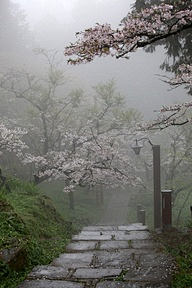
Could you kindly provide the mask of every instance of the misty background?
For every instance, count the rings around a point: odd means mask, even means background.
[[[167,72],[160,70],[159,66],[162,64],[166,57],[166,51],[162,46],[158,46],[155,53],[146,53],[141,49],[134,53],[130,53],[130,60],[111,58],[113,57],[99,58],[95,59],[92,63],[75,66],[67,65],[67,58],[62,54],[65,46],[76,40],[75,33],[86,29],[98,23],[111,23],[113,28],[117,27],[130,10],[134,1],[130,0],[90,0],[72,0],[40,0],[11,0],[15,3],[18,4],[23,11],[33,36],[33,48],[39,47],[49,49],[54,49],[60,51],[63,62],[63,67],[72,79],[72,86],[82,87],[88,89],[99,82],[105,82],[111,79],[116,81],[117,88],[126,98],[129,106],[139,109],[146,120],[154,119],[156,116],[155,110],[159,110],[164,105],[168,105],[182,101],[186,92],[183,88],[175,89],[169,92],[169,86],[161,81],[159,74],[171,76]],[[27,65],[27,58],[25,64]]]
[[[12,122],[30,130],[27,140],[31,150],[37,155],[44,155],[51,151],[63,151],[59,146],[60,133],[55,121],[59,121],[57,110],[62,111],[62,101],[68,101],[69,97],[74,100],[75,105],[70,106],[72,112],[68,114],[67,109],[62,112],[64,133],[78,128],[78,119],[82,119],[84,125],[88,116],[83,118],[84,114],[89,113],[90,104],[99,104],[97,89],[93,89],[100,83],[110,83],[111,92],[116,84],[116,95],[109,94],[117,97],[119,91],[126,98],[127,102],[120,110],[122,116],[124,109],[132,107],[137,109],[133,114],[134,126],[141,120],[140,113],[145,121],[155,120],[161,107],[185,101],[189,96],[183,86],[171,91],[169,85],[162,81],[165,77],[173,77],[169,69],[159,69],[165,60],[173,62],[173,58],[177,53],[177,45],[173,44],[174,50],[169,58],[167,54],[166,41],[152,47],[153,53],[147,52],[141,49],[134,53],[130,53],[130,59],[116,59],[109,56],[95,59],[90,63],[73,66],[67,64],[67,59],[64,55],[65,47],[76,41],[75,33],[91,27],[97,24],[110,23],[112,28],[116,28],[131,9],[135,1],[131,0],[49,0],[0,0],[0,56],[1,66],[0,73],[2,73],[0,115],[7,117],[7,123]],[[104,223],[117,220],[121,221],[126,218],[127,211],[130,210],[129,217],[135,207],[142,198],[147,207],[151,211],[153,192],[152,154],[150,145],[146,145],[138,159],[130,147],[135,135],[131,135],[131,140],[125,137],[122,148],[124,156],[131,157],[127,162],[132,161],[137,168],[137,172],[143,181],[141,187],[134,188],[126,186],[124,192],[120,187],[112,192],[111,202],[107,201],[108,207],[107,216],[100,220]],[[156,133],[146,132],[153,143],[161,144],[162,166],[162,188],[174,188],[175,183],[180,183],[179,191],[183,191],[181,205],[186,193],[191,186],[191,180],[190,169],[191,165],[190,158],[185,159],[191,139],[190,128],[188,124],[188,130],[184,131],[172,127]],[[33,183],[37,169],[31,165],[27,167],[19,164],[12,154],[4,153],[0,164],[4,166],[2,171]],[[55,110],[49,102],[45,110],[43,97],[50,88],[50,82],[54,87],[54,82],[49,77],[54,76],[54,69],[50,70],[52,65],[64,72],[64,86],[58,80],[56,98],[60,100],[55,102]],[[54,183],[52,185],[44,183],[46,192],[51,198],[57,188],[60,197],[58,201],[59,209],[63,213],[64,199],[62,188]],[[177,162],[187,161],[187,169],[182,169],[182,165],[172,173],[172,167],[176,167],[174,163],[176,155],[181,155]],[[110,115],[104,122],[106,131],[114,123]],[[187,187],[181,178],[182,172],[189,174]],[[50,63],[48,56],[54,55],[54,51],[58,51],[54,62]],[[41,118],[43,110],[47,113],[46,126]],[[33,50],[42,48],[48,52],[35,54]],[[80,89],[78,94],[70,94],[74,88]],[[46,139],[43,133],[47,128],[50,132]],[[120,210],[124,211],[121,217],[114,212]],[[183,50],[181,45],[178,56],[179,60]],[[87,101],[81,103],[82,94]],[[152,220],[152,211],[147,214]],[[30,90],[31,82],[35,86]],[[49,120],[53,115],[53,123]],[[186,154],[182,154],[184,146]],[[23,92],[17,95],[18,90]],[[128,220],[134,223],[135,219]],[[115,202],[117,205],[111,209]],[[59,66],[55,65],[59,60]],[[190,55],[190,46],[188,50]],[[174,151],[170,150],[174,147]]]

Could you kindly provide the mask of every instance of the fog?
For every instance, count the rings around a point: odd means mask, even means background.
[[[163,47],[158,47],[156,52],[152,54],[144,52],[142,49],[136,52],[131,54],[129,60],[121,59],[117,60],[111,57],[96,59],[91,63],[73,67],[66,64],[67,59],[63,56],[65,68],[74,79],[73,85],[82,86],[87,88],[100,82],[104,82],[110,79],[115,79],[118,89],[126,98],[129,105],[140,110],[146,120],[155,118],[154,110],[158,110],[164,105],[168,105],[180,101],[186,93],[183,89],[179,89],[170,91],[168,85],[160,81],[158,74],[165,75],[165,72],[159,69],[166,56]],[[24,10],[31,28],[34,35],[36,45],[48,49],[55,49],[62,52],[67,45],[76,40],[75,33],[83,30],[92,26],[96,23],[110,23],[115,28],[129,11],[134,1],[114,0],[91,0],[91,5],[89,0],[54,0],[13,0],[13,2],[18,3]]]
[[[117,27],[130,10],[134,0],[13,0],[9,1],[18,5],[23,11],[26,17],[31,37],[26,50],[20,48],[18,38],[16,42],[16,31],[12,30],[12,38],[5,42],[0,38],[2,47],[1,60],[1,70],[8,69],[9,73],[12,72],[12,66],[16,67],[20,67],[30,71],[34,70],[42,84],[41,72],[44,72],[44,61],[34,55],[32,51],[35,48],[44,48],[48,51],[58,51],[59,59],[61,60],[60,67],[64,69],[70,80],[65,89],[64,93],[60,90],[59,92],[64,98],[71,88],[83,88],[89,96],[93,87],[99,83],[105,83],[112,79],[115,81],[117,89],[126,98],[128,107],[132,107],[138,109],[146,122],[156,118],[159,109],[163,106],[181,102],[188,97],[183,87],[170,90],[169,85],[162,81],[164,75],[171,77],[171,74],[161,70],[160,66],[166,58],[166,49],[162,46],[157,46],[155,53],[147,53],[142,49],[130,54],[129,60],[121,59],[115,59],[110,56],[95,59],[92,63],[71,66],[67,64],[67,57],[65,57],[63,52],[65,47],[76,41],[75,33],[86,29],[98,23],[111,23],[113,29]],[[44,149],[45,137],[42,122],[37,118],[45,112],[43,105],[45,93],[47,87],[40,86],[30,90],[31,87],[26,86],[26,89],[29,93],[27,101],[22,101],[25,97],[18,95],[11,84],[17,84],[14,88],[22,87],[24,76],[18,80],[13,79],[11,74],[10,78],[13,82],[7,80],[9,88],[6,92],[8,102],[2,104],[0,111],[3,115],[8,111],[6,116],[13,119],[15,111],[17,111],[19,120],[28,118],[28,127],[30,127],[30,117],[38,127],[30,131],[33,139],[27,139],[29,144],[33,143],[35,148],[39,149],[39,154],[35,151],[37,155],[46,155],[56,147],[56,151],[64,152],[55,145],[60,145],[60,131],[54,128],[59,122],[56,111],[58,107],[56,102],[54,111],[56,116],[53,123],[49,122],[52,107],[50,105],[46,111],[48,115],[47,120],[47,126],[50,130],[50,140],[47,136],[47,142],[57,139],[58,143],[53,141],[54,144]],[[142,176],[148,172],[150,173],[150,180],[145,177],[150,184],[149,191],[145,191],[145,184],[141,189],[141,194],[135,195],[133,188],[127,187],[124,191],[119,188],[117,196],[116,190],[110,191],[109,201],[110,205],[103,217],[102,221],[106,224],[124,224],[128,205],[136,205],[140,198],[146,198],[147,192],[151,192],[150,197],[152,197],[152,156],[150,150],[150,156],[147,155],[142,161],[137,163],[139,168],[137,172]],[[30,181],[35,174],[32,168],[29,173],[24,167],[19,173],[23,176],[25,172],[30,174]],[[17,98],[22,98],[18,100],[10,98],[9,102],[9,93],[14,92]],[[124,155],[131,154],[130,158],[134,157],[128,149],[126,145]],[[9,31],[9,21],[3,34],[7,35]],[[160,135],[158,139],[159,143],[167,140]],[[107,130],[108,125],[107,120],[113,118],[108,118],[104,124],[106,129],[103,133],[111,129]],[[10,159],[5,157],[7,162],[13,166],[11,155]],[[59,111],[63,110],[62,119],[66,116],[63,106]],[[35,79],[31,77],[26,85],[30,84]],[[37,103],[33,104],[33,95],[37,98]],[[26,105],[26,111],[19,111]],[[73,121],[72,130],[77,125]],[[142,162],[146,164],[145,170],[141,164]],[[42,109],[37,110],[39,102]],[[23,15],[18,14],[18,18],[22,19]],[[149,198],[149,206],[151,207],[151,198]],[[32,102],[32,107],[32,113],[29,109]],[[1,93],[2,100],[5,92]],[[115,211],[121,211],[121,213],[116,214]],[[65,126],[63,131],[68,132]],[[16,161],[15,168],[19,167]],[[64,119],[62,125],[66,125]],[[25,177],[29,180],[29,174]],[[101,120],[97,114],[98,118],[98,122]],[[42,129],[40,134],[38,128]],[[15,109],[11,110],[15,104]],[[78,111],[74,109],[74,114]],[[137,187],[134,191],[138,192]],[[82,110],[77,113],[81,114]],[[20,76],[16,74],[16,78]],[[63,101],[59,102],[63,105]],[[133,162],[136,162],[135,157]]]

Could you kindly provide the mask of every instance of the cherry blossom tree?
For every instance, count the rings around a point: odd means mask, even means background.
[[[192,33],[191,34],[192,28],[181,31],[181,32],[156,42],[144,48],[144,52],[151,53],[155,52],[157,46],[163,46],[165,53],[165,58],[163,62],[160,66],[160,69],[167,71],[165,72],[170,72],[174,73],[177,72],[179,66],[184,63],[190,64],[192,59],[191,47]],[[153,5],[159,5],[165,1],[159,0],[147,0],[149,1],[141,0],[135,0],[134,4],[132,5],[132,9],[134,9],[134,12],[141,12],[142,9],[149,8]],[[185,9],[191,5],[191,0],[180,1],[174,0],[166,0],[167,4],[172,5],[180,5],[180,9]]]
[[[36,73],[31,73],[23,69],[11,69],[13,70],[1,73],[0,86],[1,90],[7,92],[13,96],[24,110],[28,117],[25,117],[24,125],[28,130],[28,141],[30,144],[30,148],[33,149],[33,153],[38,154],[46,154],[52,146],[55,148],[59,141],[59,129],[58,129],[60,121],[64,121],[63,116],[63,110],[65,110],[66,119],[67,118],[69,110],[78,105],[78,101],[81,96],[72,94],[72,93],[61,98],[60,93],[58,93],[59,88],[66,83],[67,80],[63,71],[58,68],[59,63],[56,59],[57,51],[51,52],[41,49],[37,49],[35,53],[42,56],[47,60],[48,66],[45,75]],[[20,117],[24,118],[21,114]]]
[[[130,52],[136,51],[138,48],[146,46],[157,41],[178,33],[181,31],[192,27],[192,15],[191,6],[187,5],[183,10],[183,5],[179,5],[179,0],[177,5],[169,5],[164,3],[160,5],[155,5],[150,8],[143,9],[140,13],[129,13],[120,26],[115,30],[111,28],[110,24],[104,24],[102,25],[98,24],[94,27],[88,29],[83,32],[79,32],[76,34],[79,39],[78,41],[65,48],[65,55],[69,56],[76,55],[75,59],[70,58],[68,62],[72,64],[78,64],[92,61],[97,56],[105,56],[109,55],[114,56],[117,58],[128,58]]]
[[[26,109],[25,121],[21,121],[28,131],[26,142],[29,146],[29,153],[25,155],[24,164],[35,164],[34,176],[36,184],[48,179],[61,179],[70,185],[65,187],[65,191],[71,192],[78,186],[92,186],[105,183],[106,186],[113,185],[120,185],[120,182],[132,184],[138,179],[131,174],[133,167],[130,159],[126,157],[127,152],[123,149],[124,145],[124,140],[133,135],[135,126],[141,117],[140,113],[134,109],[128,107],[123,96],[117,91],[115,83],[112,79],[106,83],[100,83],[93,88],[93,96],[88,97],[84,91],[80,88],[66,93],[66,77],[64,72],[59,66],[59,62],[57,59],[57,53],[53,51],[38,50],[37,53],[45,58],[48,64],[45,75],[35,75],[23,70],[12,70],[1,75],[0,86],[2,90],[12,94],[12,97],[20,103],[26,103],[27,111]]]
[[[69,192],[73,191],[78,186],[84,187],[88,185],[93,186],[100,184],[104,184],[107,187],[123,186],[127,183],[130,185],[135,185],[140,182],[134,174],[134,165],[132,165],[130,157],[127,157],[120,144],[113,135],[104,135],[95,137],[93,132],[90,136],[87,132],[85,137],[73,134],[65,136],[66,149],[60,152],[54,151],[42,156],[35,157],[32,155],[28,154],[25,159],[25,163],[35,163],[37,167],[44,167],[45,170],[39,169],[38,177],[59,180],[67,180],[70,184],[64,187],[64,191]]]
[[[21,162],[24,158],[24,151],[29,147],[22,141],[22,137],[27,133],[26,130],[22,130],[21,128],[17,127],[13,129],[14,128],[8,128],[8,125],[6,125],[2,122],[1,121],[0,128],[0,159],[5,152],[5,151],[9,153],[14,153],[20,160]],[[9,185],[7,183],[7,178],[3,175],[2,170],[2,166],[1,164],[0,171],[0,190],[5,184],[6,190],[10,191]]]
[[[68,63],[75,65],[90,62],[96,57],[106,56],[110,55],[117,58],[129,58],[129,54],[142,47],[149,47],[149,45],[155,43],[160,40],[165,39],[171,36],[175,35],[192,27],[192,5],[191,1],[174,1],[173,5],[163,3],[159,5],[155,5],[143,9],[139,12],[134,11],[128,14],[117,29],[112,29],[110,24],[96,24],[95,27],[87,29],[83,32],[76,33],[78,40],[73,44],[65,48],[64,54],[67,56],[77,56],[68,59]],[[168,107],[163,107],[160,111],[160,117],[147,127],[149,129],[162,129],[171,125],[182,125],[188,122],[191,122],[191,118],[187,112],[187,117],[182,118],[191,106],[191,102],[185,103]],[[175,86],[186,84],[188,89],[191,89],[191,64],[187,63],[188,64],[183,63],[179,68],[178,72],[174,78],[168,81],[170,85]]]
[[[29,147],[21,140],[22,136],[26,134],[27,132],[18,127],[14,129],[8,128],[5,124],[1,123],[0,126],[0,152],[2,155],[3,151],[3,150],[7,150],[7,151],[16,153],[16,155],[20,157],[23,155],[22,152],[25,149]]]
[[[164,106],[158,111],[159,113],[158,118],[154,121],[148,124],[143,126],[141,129],[159,129],[161,130],[167,127],[172,126],[180,126],[192,122],[192,115],[191,111],[192,105],[192,101],[188,101],[180,104],[176,104],[168,106]],[[191,94],[192,88],[192,65],[187,64],[184,64],[180,65],[176,74],[173,78],[163,77],[163,81],[167,83],[171,86],[171,89],[174,89],[182,85],[184,85],[188,92],[188,94]]]

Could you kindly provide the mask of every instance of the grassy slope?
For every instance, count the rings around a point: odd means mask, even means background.
[[[102,215],[104,208],[105,210],[105,205],[108,201],[110,194],[108,191],[104,195],[104,203],[101,208],[97,206],[96,195],[96,191],[86,191],[86,189],[82,189],[80,188],[74,193],[75,211],[69,211],[69,198],[67,194],[62,191],[63,187],[63,183],[58,181],[57,182],[51,181],[53,182],[44,182],[41,186],[41,194],[47,196],[53,200],[54,206],[61,215],[67,220],[73,223],[73,229],[77,231],[81,230],[82,226],[92,225],[98,223]]]
[[[76,212],[69,212],[68,204],[66,204],[66,196],[62,196],[58,191],[50,195],[55,201],[55,205],[53,205],[53,201],[43,193],[40,194],[37,188],[32,185],[15,180],[10,182],[11,193],[5,190],[0,190],[0,251],[14,247],[22,247],[27,257],[26,265],[24,270],[18,271],[12,269],[1,260],[0,261],[0,288],[12,288],[17,287],[20,282],[26,277],[26,275],[34,266],[48,264],[56,257],[60,254],[64,252],[66,244],[75,230],[79,229],[84,225],[91,224],[98,216],[99,212],[94,203],[88,204],[84,203],[82,198],[79,195],[79,200],[76,204]],[[74,228],[71,229],[68,221],[75,223]],[[62,216],[54,207],[59,207],[62,213]],[[49,194],[51,190],[49,188]],[[90,195],[86,197],[90,198]],[[59,204],[64,206],[59,206]]]

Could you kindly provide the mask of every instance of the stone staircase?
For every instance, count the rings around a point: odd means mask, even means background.
[[[90,287],[95,288],[150,288],[154,287],[163,288],[171,287],[170,284],[172,276],[173,264],[173,259],[162,253],[158,248],[157,243],[154,243],[146,226],[139,224],[132,224],[125,226],[113,226],[109,225],[103,226],[93,226],[85,227],[79,234],[74,236],[65,253],[60,255],[59,258],[53,260],[52,264],[45,266],[39,266],[34,268],[27,278],[18,288],[86,288]]]

